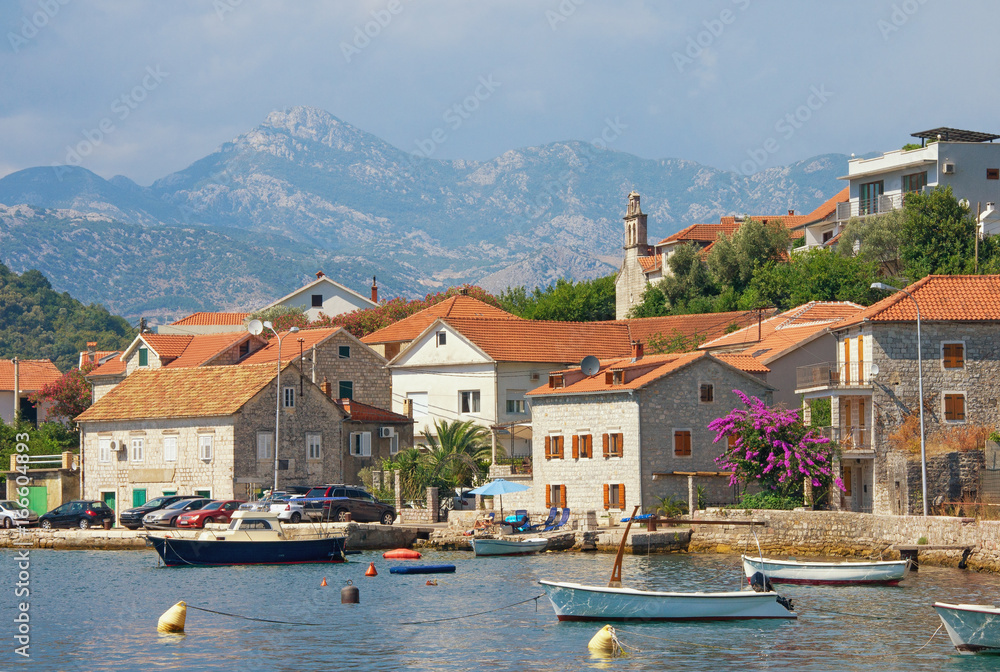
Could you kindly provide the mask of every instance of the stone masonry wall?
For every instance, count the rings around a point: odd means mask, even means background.
[[[978,493],[979,475],[984,463],[984,453],[980,450],[979,451],[955,452],[929,457],[927,461],[927,484],[930,504],[935,504],[935,498],[940,497],[942,502],[955,502],[975,499]],[[922,472],[919,457],[911,457],[908,461],[908,487],[911,492],[922,493]],[[939,494],[930,496],[931,492]],[[920,501],[919,493],[916,500]]]
[[[620,270],[616,278],[615,286],[616,296],[616,319],[624,319],[632,307],[640,302],[647,283],[638,260],[638,248],[632,247],[625,250],[624,259]]]
[[[319,386],[325,377],[332,384],[332,394],[335,398],[339,396],[339,381],[353,381],[353,399],[383,409],[392,410],[390,372],[385,366],[386,361],[370,348],[351,337],[346,331],[340,331],[316,348],[315,383]],[[304,352],[303,372],[310,380],[312,375],[312,350]],[[341,359],[339,355],[339,346],[350,346],[350,357]]]

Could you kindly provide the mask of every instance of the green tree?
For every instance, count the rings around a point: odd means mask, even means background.
[[[936,188],[927,193],[911,193],[906,195],[903,208],[904,214],[900,252],[904,275],[911,283],[930,274],[959,274],[972,272],[977,225],[969,210],[956,200],[950,187]]]
[[[303,309],[298,306],[289,306],[277,305],[251,313],[247,319],[251,320],[256,319],[262,322],[268,321],[272,323],[274,331],[280,333],[294,326],[301,329],[309,326],[310,322]],[[264,329],[260,336],[267,339],[274,337],[274,333],[269,329]]]
[[[29,396],[29,401],[37,405],[45,403],[51,404],[48,416],[67,423],[87,409],[92,404],[92,387],[85,377],[96,366],[89,363],[84,365],[82,369],[74,368],[56,380]]]
[[[740,309],[751,310],[760,307],[771,306],[784,310],[813,301],[850,301],[868,306],[881,296],[869,287],[878,278],[877,265],[855,257],[839,255],[832,250],[816,248],[803,253],[795,253],[789,262],[781,263],[772,262],[757,269],[748,287],[739,298]]]
[[[740,292],[748,286],[757,269],[771,262],[781,261],[787,258],[791,235],[781,219],[764,222],[753,218],[746,220],[730,237],[722,233],[709,251],[708,264],[719,283],[731,287]]]
[[[598,321],[615,319],[615,276],[611,275],[594,279],[576,282],[564,279],[560,279],[545,288],[535,288],[530,294],[522,287],[508,288],[497,298],[501,308],[526,319],[564,321]]]
[[[854,257],[872,264],[884,275],[898,277],[902,271],[900,252],[903,242],[904,210],[895,210],[888,213],[861,218],[853,218],[849,220],[837,243],[836,250],[841,256]]]
[[[425,427],[426,443],[417,446],[422,452],[421,463],[430,485],[452,489],[470,485],[482,474],[492,457],[492,450],[489,429],[470,421],[454,421],[436,420],[433,434]]]

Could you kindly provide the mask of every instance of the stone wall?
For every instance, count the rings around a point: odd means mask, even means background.
[[[339,397],[339,381],[351,381],[353,385],[353,398],[360,402],[388,410],[392,410],[390,372],[385,366],[386,360],[373,350],[353,337],[342,329],[315,348],[315,382],[318,386],[326,378],[332,386],[332,397]],[[304,352],[303,373],[311,379],[313,375],[312,350]],[[341,358],[339,352],[340,345],[350,347],[350,358]]]
[[[955,452],[927,457],[927,485],[929,496],[929,504],[935,505],[935,498],[940,497],[943,502],[971,501],[976,499],[978,494],[979,476],[984,464],[984,453],[980,450],[979,451]],[[919,456],[913,456],[908,461],[908,489],[916,494],[914,505],[922,510],[922,471]],[[933,497],[929,493],[937,493]]]
[[[647,284],[646,277],[638,260],[639,248],[632,247],[625,250],[623,263],[615,281],[616,301],[616,319],[623,319],[627,317],[630,309],[640,303]]]

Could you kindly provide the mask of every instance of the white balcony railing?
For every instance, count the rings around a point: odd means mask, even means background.
[[[867,451],[872,450],[872,434],[869,428],[857,426],[844,426],[842,427],[825,427],[819,428],[820,434],[839,445],[842,450]]]
[[[873,198],[855,199],[837,204],[837,220],[842,221],[847,220],[853,217],[864,217],[877,214],[882,214],[901,208],[905,194],[901,193],[894,194],[883,194]]]
[[[870,385],[872,363],[868,361],[859,361],[846,364],[839,364],[828,362],[796,368],[796,390],[816,388],[836,388],[866,386]]]

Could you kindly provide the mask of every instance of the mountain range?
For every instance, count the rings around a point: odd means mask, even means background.
[[[39,268],[58,289],[123,315],[164,321],[198,310],[248,310],[264,305],[306,283],[319,270],[363,295],[377,274],[381,296],[414,297],[468,281],[494,291],[513,285],[544,286],[559,278],[586,279],[615,272],[621,257],[622,217],[630,190],[641,192],[652,243],[692,223],[717,222],[720,215],[807,212],[843,187],[835,178],[844,172],[848,157],[831,153],[747,176],[681,159],[652,160],[575,141],[511,150],[489,161],[441,160],[412,155],[317,108],[296,107],[271,113],[263,123],[178,172],[143,187],[120,175],[107,180],[79,166],[34,167],[0,178],[0,260],[16,271]]]

